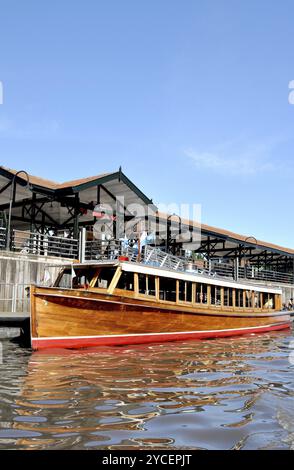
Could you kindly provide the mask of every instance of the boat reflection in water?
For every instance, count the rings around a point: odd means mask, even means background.
[[[5,422],[0,424],[0,448],[43,449],[214,449],[265,448],[286,449],[292,446],[291,440],[293,385],[289,378],[291,366],[288,359],[291,334],[286,331],[208,341],[193,341],[122,347],[103,347],[78,351],[62,350],[48,350],[36,352],[31,355],[21,390],[16,396],[10,397],[10,406],[6,405]]]

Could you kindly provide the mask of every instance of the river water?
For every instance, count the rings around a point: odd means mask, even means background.
[[[0,342],[3,359],[0,365],[0,449],[118,449],[162,449],[294,449],[294,365],[291,365],[290,354],[294,355],[294,342],[293,331],[287,331],[207,341],[192,341],[124,347],[111,347],[78,351],[58,350],[47,352],[33,352],[5,339]]]

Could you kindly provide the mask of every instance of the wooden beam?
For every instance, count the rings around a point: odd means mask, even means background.
[[[116,271],[111,282],[109,287],[107,291],[107,292],[109,295],[113,294],[114,291],[117,285],[122,274],[122,270],[120,266],[119,266]]]

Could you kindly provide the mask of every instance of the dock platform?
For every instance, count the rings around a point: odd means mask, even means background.
[[[0,312],[0,327],[11,327],[15,328],[17,327],[21,328],[25,326],[29,321],[30,316],[29,313],[22,313]]]

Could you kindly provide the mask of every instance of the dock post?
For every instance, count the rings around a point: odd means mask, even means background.
[[[17,300],[17,286],[15,283],[12,287],[12,313],[15,313],[16,312]]]
[[[80,234],[79,239],[80,237],[79,244],[79,259],[81,263],[85,262],[86,243],[86,228],[84,227],[80,230]]]

